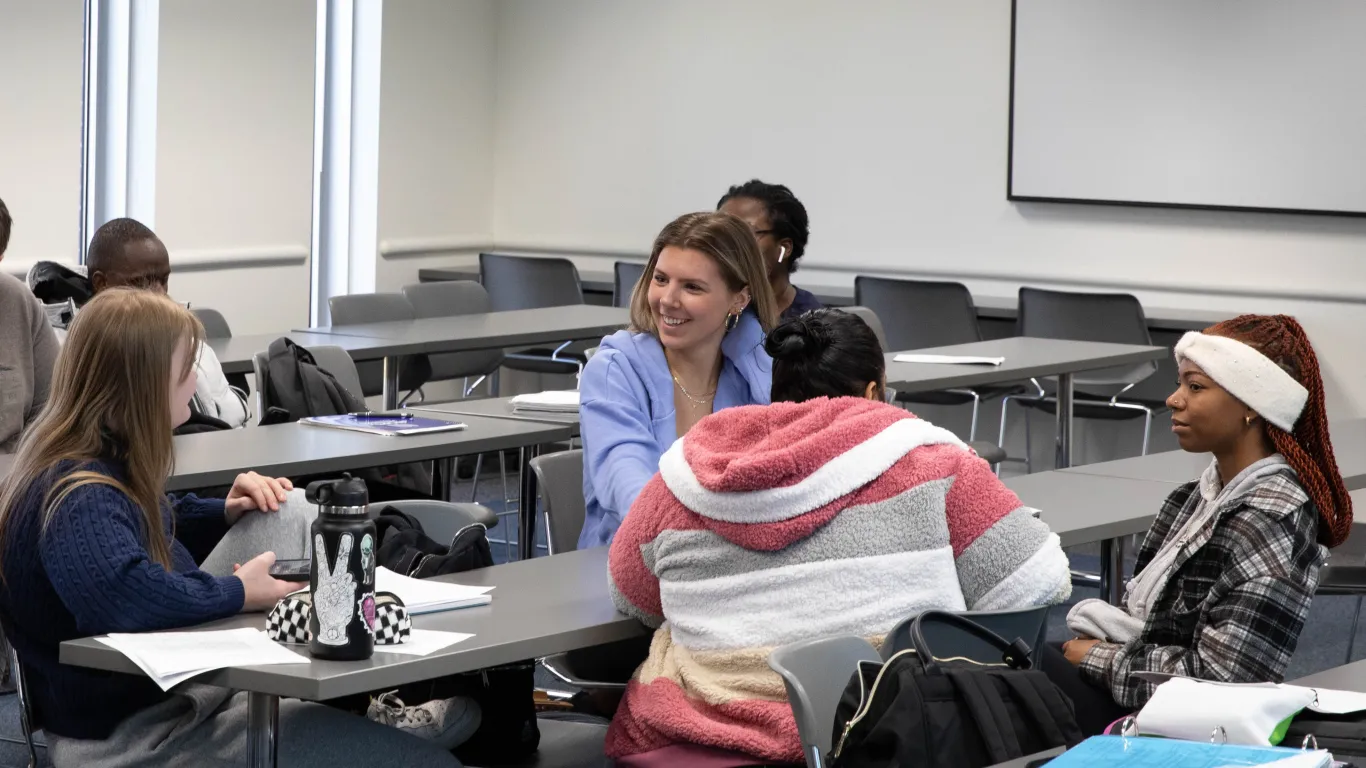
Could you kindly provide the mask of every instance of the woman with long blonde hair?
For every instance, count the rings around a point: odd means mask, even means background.
[[[54,765],[188,766],[240,764],[245,755],[246,695],[189,682],[166,694],[146,678],[61,665],[57,652],[62,641],[93,635],[183,628],[243,612],[267,610],[295,586],[268,575],[276,556],[268,551],[245,561],[232,574],[216,575],[201,570],[177,536],[192,529],[227,529],[252,510],[278,510],[291,484],[249,473],[238,477],[226,499],[167,498],[164,485],[174,466],[172,430],[187,418],[195,386],[194,359],[204,331],[193,314],[164,296],[146,291],[111,289],[92,300],[74,322],[58,360],[47,406],[23,438],[10,473],[0,491],[0,621],[24,668],[38,725],[45,730]],[[457,765],[448,751],[372,722],[320,705],[295,701],[281,703],[281,762],[292,766],[399,760],[416,765]],[[219,548],[237,548],[232,530],[226,532]]]

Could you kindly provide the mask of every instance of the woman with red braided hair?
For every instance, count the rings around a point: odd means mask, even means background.
[[[1351,503],[1336,464],[1328,433],[1322,381],[1316,356],[1302,327],[1292,317],[1245,315],[1182,338],[1174,350],[1179,366],[1178,388],[1168,399],[1174,433],[1184,451],[1213,454],[1213,462],[1200,478],[1173,491],[1144,539],[1123,606],[1111,606],[1099,600],[1082,600],[1068,614],[1068,628],[1078,636],[1064,645],[1061,653],[1046,647],[1043,668],[1073,700],[1082,731],[1096,734],[1112,721],[1143,706],[1156,686],[1131,676],[1139,672],[1158,672],[1226,682],[1282,681],[1306,618],[1326,551],[1346,540],[1352,521]]]

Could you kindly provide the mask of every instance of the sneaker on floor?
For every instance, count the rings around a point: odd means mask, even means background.
[[[468,740],[480,725],[481,714],[477,702],[469,698],[460,696],[442,700],[433,700],[417,706],[406,706],[395,690],[371,699],[367,712],[367,718],[375,722],[395,728],[438,745],[445,749],[452,749]]]

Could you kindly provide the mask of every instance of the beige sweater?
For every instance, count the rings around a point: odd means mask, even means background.
[[[0,453],[13,453],[22,431],[38,414],[47,401],[59,345],[38,300],[25,284],[6,273],[0,273]]]

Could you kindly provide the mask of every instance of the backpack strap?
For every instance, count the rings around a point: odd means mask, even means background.
[[[945,669],[944,673],[962,698],[968,714],[973,722],[990,757],[990,764],[1007,762],[1024,754],[1013,727],[1009,727],[1011,720],[1009,712],[1002,702],[999,691],[989,682],[992,676],[976,670]]]

